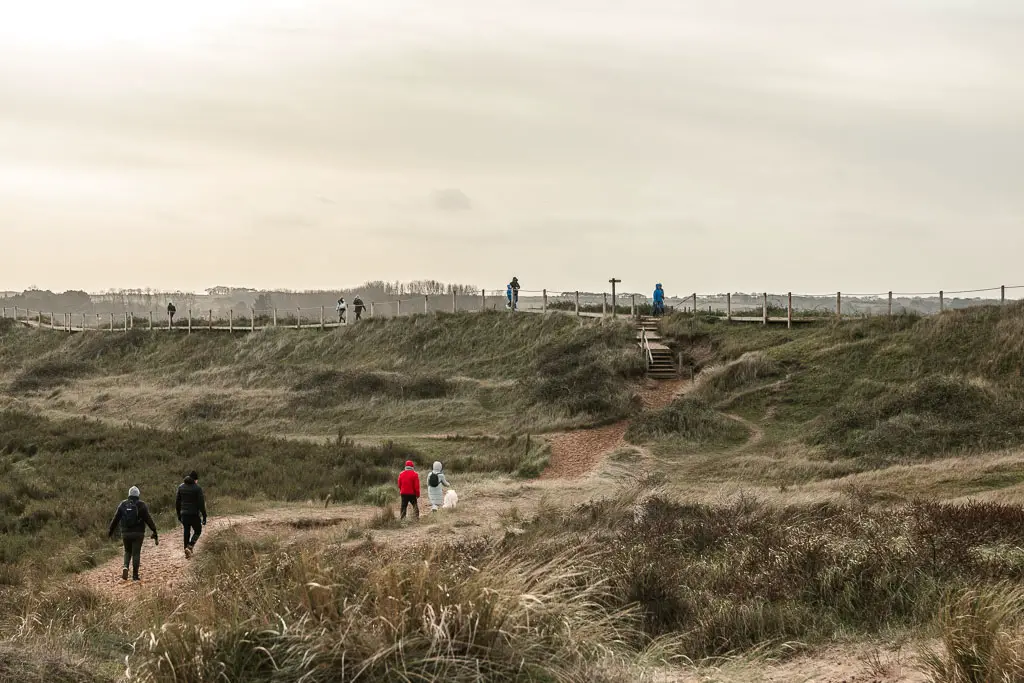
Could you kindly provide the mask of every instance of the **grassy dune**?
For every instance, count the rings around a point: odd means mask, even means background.
[[[1023,679],[1024,479],[1024,305],[951,312],[934,318],[875,319],[786,330],[669,316],[662,323],[663,336],[699,375],[693,390],[660,411],[637,414],[634,398],[637,358],[627,325],[586,325],[558,316],[453,315],[374,322],[334,334],[277,330],[234,339],[149,335],[62,337],[9,328],[2,332],[3,401],[14,408],[0,415],[0,497],[7,562],[0,574],[0,672],[29,681],[114,681],[128,667],[135,680],[156,683],[223,679],[261,682],[359,680],[633,681],[734,658],[812,654],[821,647],[881,640],[926,643],[914,664],[940,683]],[[223,534],[204,547],[197,577],[174,595],[154,593],[127,606],[79,588],[41,588],[35,579],[49,563],[73,570],[96,560],[93,538],[108,512],[93,501],[146,455],[141,487],[157,491],[187,463],[209,473],[206,481],[234,506],[325,495],[387,504],[394,462],[409,455],[467,473],[537,474],[546,446],[522,433],[634,417],[626,436],[634,444],[608,463],[589,503],[572,505],[535,496],[530,512],[491,513],[503,531],[489,537],[459,532],[481,524],[471,504],[412,537],[385,511],[365,529],[325,530],[302,541]],[[331,439],[274,441],[258,433],[331,434]],[[53,414],[91,412],[106,422],[56,419]],[[113,425],[118,415],[166,429]],[[491,489],[517,505],[522,489]]]
[[[582,324],[569,316],[486,314],[424,315],[390,320],[372,320],[330,333],[279,329],[250,334],[174,334],[137,330],[124,334],[73,334],[15,329],[9,322],[0,329],[0,383],[9,403],[26,403],[56,411],[134,421],[164,429],[202,422],[271,434],[443,433],[457,431],[482,433],[550,429],[622,417],[634,409],[631,381],[643,371],[628,324]]]

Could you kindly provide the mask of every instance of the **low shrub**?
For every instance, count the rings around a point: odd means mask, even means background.
[[[632,420],[626,434],[627,440],[634,443],[640,443],[656,439],[669,437],[678,438],[694,444],[707,445],[722,445],[742,442],[748,435],[747,429],[733,420],[716,411],[704,401],[692,398],[681,398],[662,409],[643,412]]]

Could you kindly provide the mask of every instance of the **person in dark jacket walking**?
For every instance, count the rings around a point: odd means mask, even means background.
[[[405,463],[405,467],[398,477],[398,485],[401,498],[401,507],[400,518],[404,519],[409,505],[411,504],[418,519],[420,515],[418,505],[418,499],[421,493],[419,476],[414,467],[414,463],[410,460]]]
[[[358,293],[353,300],[353,304],[355,313],[355,320],[359,321],[363,312],[365,309],[364,303]]]
[[[170,325],[173,326],[174,322],[174,318],[176,313],[176,308],[172,302],[167,305],[167,313]]]
[[[183,483],[178,486],[175,506],[178,520],[183,526],[184,553],[186,558],[191,558],[196,544],[202,532],[202,528],[207,522],[207,513],[204,494],[202,489],[198,484],[198,473],[194,470],[184,477]]]
[[[140,490],[134,486],[129,489],[128,498],[120,503],[110,524],[108,536],[112,538],[115,530],[120,526],[124,551],[124,560],[122,574],[122,580],[128,580],[129,570],[131,564],[133,581],[140,581],[139,572],[141,557],[141,550],[147,525],[152,531],[152,539],[158,543],[158,537],[157,530],[146,503],[140,500]]]

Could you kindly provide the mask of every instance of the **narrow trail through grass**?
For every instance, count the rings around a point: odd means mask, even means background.
[[[551,438],[552,462],[539,479],[545,480],[542,488],[527,491],[531,482],[507,481],[470,487],[474,495],[464,500],[461,512],[469,516],[455,532],[459,535],[484,532],[499,521],[513,496],[521,503],[532,506],[542,497],[565,494],[572,485],[566,480],[580,479],[594,473],[606,456],[623,444],[628,421],[622,421],[615,424],[557,434]],[[230,530],[248,537],[257,537],[268,534],[295,535],[345,524],[358,531],[372,525],[381,508],[350,504],[322,508],[311,505],[275,508],[261,512],[221,517],[211,516],[199,543],[198,552],[213,538]],[[112,596],[129,599],[140,591],[161,590],[174,591],[189,575],[190,561],[185,559],[180,526],[162,530],[160,546],[155,546],[147,537],[142,556],[142,580],[138,583],[121,580],[121,560],[119,556],[76,577],[74,581]],[[641,399],[645,409],[660,409],[693,387],[691,380],[679,380],[668,382],[649,381],[641,390]],[[393,529],[402,532],[407,541],[413,541],[431,531],[431,526],[421,525],[422,529]],[[429,512],[429,505],[423,497],[420,512]],[[443,439],[449,435],[431,434],[421,438]]]

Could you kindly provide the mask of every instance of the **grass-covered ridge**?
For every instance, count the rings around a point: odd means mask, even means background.
[[[774,444],[788,441],[819,449],[825,457],[862,458],[867,462],[881,463],[967,452],[979,452],[1024,444],[1024,303],[1010,306],[965,309],[927,318],[905,316],[823,324],[791,329],[729,324],[672,315],[663,322],[663,331],[696,368],[705,372],[696,393],[703,400],[763,424]]]
[[[184,422],[204,421],[253,429],[265,433],[293,433],[311,428],[333,434],[339,427],[348,433],[479,431],[533,431],[605,421],[625,416],[633,408],[633,382],[643,371],[629,324],[583,322],[565,315],[442,314],[370,320],[335,331],[272,329],[252,334],[147,332],[64,334],[47,330],[27,330],[7,325],[0,331],[0,389],[13,399],[73,413],[133,419],[153,426],[174,427]],[[121,403],[122,410],[114,412],[111,403]]]

